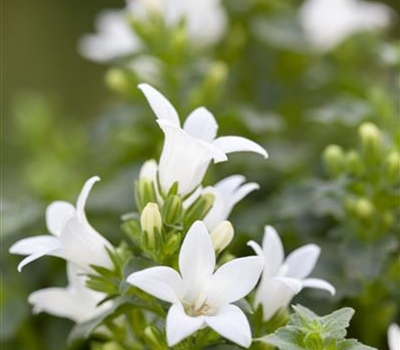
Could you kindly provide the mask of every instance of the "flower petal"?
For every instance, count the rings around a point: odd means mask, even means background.
[[[304,285],[303,284],[301,280],[295,278],[285,277],[273,277],[273,279],[279,281],[283,283],[287,286],[292,290],[294,294],[298,294],[302,289]]]
[[[189,134],[194,137],[202,140],[208,142],[212,142],[215,138],[217,134],[218,125],[213,115],[204,107],[200,107],[191,112],[187,118],[184,124],[183,129]]]
[[[216,261],[214,249],[210,235],[202,221],[196,221],[189,230],[182,244],[179,256],[179,267],[185,286],[188,298],[199,292],[210,279],[214,271]]]
[[[260,245],[256,242],[252,240],[247,242],[247,245],[252,248],[257,255],[263,259],[265,258],[264,253]]]
[[[100,179],[98,176],[94,176],[92,177],[86,181],[77,199],[76,212],[80,220],[87,220],[86,218],[85,211],[84,211],[87,199],[90,192],[93,186],[96,182],[100,181]]]
[[[218,313],[214,316],[206,316],[205,319],[206,324],[223,337],[243,347],[247,348],[251,345],[252,341],[251,331],[249,323],[246,317],[242,311],[237,306],[233,305],[225,305],[219,309]]]
[[[75,207],[71,204],[67,202],[63,201],[56,201],[48,205],[46,211],[46,224],[49,231],[51,234],[58,236],[60,233],[67,220],[71,218],[75,213]]]
[[[86,220],[82,222],[77,216],[75,216],[68,220],[63,229],[59,238],[60,240],[60,249],[57,256],[74,263],[83,269],[87,272],[93,273],[93,269],[89,266],[94,265],[101,266],[107,268],[113,268],[113,264],[110,258],[106,248],[113,249],[112,245],[101,235],[91,227],[89,223]]]
[[[201,316],[197,317],[191,317],[185,314],[183,307],[180,303],[176,303],[169,309],[166,321],[166,330],[168,346],[172,347],[187,337],[191,335],[203,327],[204,323],[204,317]]]
[[[257,153],[261,155],[265,158],[268,158],[268,155],[265,149],[256,143],[246,138],[238,136],[224,136],[216,139],[213,143],[214,145],[222,150],[226,153],[239,152],[247,151]]]
[[[271,226],[266,226],[262,245],[265,256],[266,261],[266,265],[264,269],[264,274],[267,274],[269,276],[275,276],[277,273],[283,262],[284,254],[283,246],[280,238],[276,230]]]
[[[265,278],[263,276],[259,285],[256,291],[255,298],[255,304],[256,306],[261,304],[263,309],[263,318],[266,322],[275,315],[279,310],[287,307],[295,294],[291,288],[287,284],[283,282],[278,279],[272,278]]]
[[[172,303],[176,303],[182,295],[183,287],[182,279],[177,271],[169,267],[161,266],[150,268],[137,272],[135,272],[128,276],[127,282],[160,299]]]
[[[398,325],[394,323],[393,323],[389,326],[388,333],[388,341],[389,349],[392,350],[400,350],[400,329]]]
[[[22,268],[26,265],[35,260],[43,256],[47,255],[51,255],[51,253],[56,251],[60,247],[60,243],[58,238],[49,235],[37,236],[24,239],[21,240],[12,245],[9,251],[13,254],[26,255],[30,255],[22,260],[18,266],[18,271],[21,272]]]
[[[175,109],[171,103],[157,90],[148,84],[140,84],[138,87],[144,94],[153,111],[158,119],[168,120],[170,122],[175,126],[180,127],[179,117]]]
[[[313,244],[309,244],[299,248],[292,252],[286,259],[285,263],[288,267],[288,271],[287,276],[296,278],[301,279],[305,278],[311,273],[315,266],[317,261],[320,254],[320,249],[317,245]]]
[[[312,278],[308,278],[302,281],[303,288],[304,287],[320,289],[328,291],[331,295],[335,295],[336,291],[334,286],[328,282],[324,280],[320,279]]]
[[[241,299],[251,292],[251,291],[256,285],[260,277],[263,267],[263,259],[259,257],[253,256],[251,257],[237,258],[223,265],[216,271],[211,280],[210,289],[212,293],[210,295],[206,301],[212,305],[221,305],[227,303],[231,303]]]

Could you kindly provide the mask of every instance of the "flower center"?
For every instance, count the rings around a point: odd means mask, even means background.
[[[194,300],[190,301],[183,301],[182,303],[184,307],[186,314],[190,316],[195,317],[203,315],[209,315],[207,316],[213,315],[217,312],[217,308],[207,303],[207,292],[205,288],[203,291],[198,294]]]

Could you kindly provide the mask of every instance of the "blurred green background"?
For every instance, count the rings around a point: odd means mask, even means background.
[[[385,187],[353,176],[345,169],[334,175],[323,162],[323,150],[330,144],[338,144],[346,150],[354,149],[362,152],[357,130],[363,121],[375,122],[382,132],[382,160],[390,151],[399,149],[399,75],[398,52],[399,27],[397,18],[390,29],[381,33],[358,34],[327,55],[318,55],[298,49],[301,34],[292,19],[301,1],[284,1],[279,4],[265,0],[251,0],[244,4],[237,0],[223,2],[229,14],[231,27],[221,44],[206,51],[167,63],[167,68],[176,73],[176,82],[165,76],[159,87],[183,113],[202,103],[214,111],[220,125],[220,134],[238,134],[249,137],[265,146],[270,154],[270,161],[263,163],[256,156],[234,155],[229,163],[212,167],[206,182],[212,183],[226,175],[242,172],[251,181],[259,182],[262,188],[238,206],[232,217],[238,234],[234,244],[235,253],[242,254],[245,240],[249,237],[261,239],[263,224],[274,224],[283,236],[288,251],[306,242],[316,242],[322,246],[321,262],[315,274],[333,282],[340,293],[332,302],[319,293],[305,292],[297,300],[323,314],[343,305],[354,306],[357,314],[350,334],[379,349],[386,349],[386,328],[389,321],[399,321],[399,291],[398,222],[399,212],[398,181]],[[96,228],[116,243],[124,236],[119,227],[121,214],[134,209],[132,187],[140,165],[146,158],[158,157],[162,144],[162,136],[146,103],[135,87],[137,81],[129,76],[130,85],[122,90],[105,84],[104,76],[110,66],[93,63],[79,56],[76,49],[79,36],[94,31],[93,22],[100,9],[123,7],[123,1],[97,1],[2,0],[2,118],[2,272],[1,307],[2,311],[1,340],[4,349],[39,350],[62,349],[72,324],[68,321],[46,315],[32,316],[26,297],[34,290],[54,285],[65,285],[63,262],[53,258],[42,259],[18,274],[15,267],[20,259],[7,253],[9,247],[16,239],[46,232],[43,212],[47,204],[56,198],[74,201],[84,181],[96,173],[104,179],[94,191],[89,203],[90,218]],[[375,209],[363,218],[357,205],[372,189],[377,195],[370,199]],[[207,74],[221,66],[228,71],[226,79],[207,85]],[[373,235],[363,235],[377,222],[390,215],[392,222],[378,227]],[[381,58],[385,47],[395,53],[394,63]],[[398,13],[398,1],[386,1]],[[202,56],[207,63],[204,69],[198,62]],[[348,204],[356,200],[356,209]]]

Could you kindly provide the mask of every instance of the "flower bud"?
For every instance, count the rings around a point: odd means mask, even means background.
[[[163,248],[163,252],[166,256],[170,256],[176,254],[179,250],[182,238],[182,234],[178,232],[171,232],[168,237]]]
[[[123,348],[116,342],[108,342],[106,343],[102,346],[102,350],[123,350]]]
[[[143,335],[145,340],[149,347],[150,348],[156,350],[164,350],[168,348],[163,336],[160,330],[157,328],[153,326],[148,326],[144,331]]]
[[[365,219],[370,219],[373,214],[374,214],[375,210],[373,203],[368,199],[366,198],[359,198],[357,201],[355,209],[356,213],[360,218]]]
[[[370,164],[376,164],[379,160],[381,153],[381,134],[379,129],[373,124],[369,122],[364,122],[359,128],[359,134],[361,141],[364,155],[366,161]]]
[[[186,210],[184,223],[185,227],[189,228],[194,222],[198,220],[202,220],[210,210],[214,203],[214,195],[210,193],[205,193],[198,198],[194,203],[190,205],[188,209]]]
[[[156,234],[161,233],[162,225],[162,221],[161,214],[158,207],[157,203],[148,203],[144,209],[141,215],[140,220],[141,226],[143,231],[146,236],[146,240],[147,244],[150,249],[155,249]]]
[[[162,215],[164,223],[172,225],[181,222],[182,218],[183,210],[182,201],[180,197],[176,195],[171,195],[173,196],[168,196],[162,208]]]
[[[149,203],[153,203],[157,202],[157,196],[154,182],[151,179],[143,177],[136,181],[135,188],[135,193],[136,201],[139,211],[142,211],[145,206]]]
[[[232,240],[234,236],[234,229],[232,225],[229,221],[224,221],[218,225],[211,233],[211,239],[213,243],[215,251],[218,253],[225,249],[229,244]]]
[[[344,168],[344,153],[341,147],[337,145],[329,145],[325,150],[323,154],[323,159],[328,171],[330,175],[334,176],[338,176],[339,175],[343,172]]]
[[[128,73],[120,69],[116,68],[110,68],[106,73],[104,78],[107,86],[112,90],[118,93],[121,93],[125,95],[132,95],[132,91],[136,91],[134,89],[135,84],[131,80],[128,75]]]
[[[400,182],[400,156],[399,152],[395,151],[391,151],[387,156],[385,161],[386,165],[386,177],[388,181],[392,184],[396,184]]]
[[[363,172],[363,165],[360,158],[359,153],[353,150],[347,153],[345,161],[346,161],[346,169],[350,174],[358,176],[362,174]]]

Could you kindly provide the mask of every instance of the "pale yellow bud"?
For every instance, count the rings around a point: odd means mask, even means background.
[[[381,141],[381,133],[377,126],[369,122],[365,122],[360,126],[359,130],[359,134],[362,144],[364,154],[368,163],[373,164],[379,161],[382,146]]]
[[[341,147],[337,145],[331,145],[327,146],[323,154],[323,158],[327,168],[330,174],[334,176],[338,176],[339,175],[343,172],[344,168],[344,164],[345,158],[344,153]]]
[[[229,221],[224,221],[218,225],[211,233],[211,239],[213,243],[214,248],[216,252],[220,252],[227,247],[232,240],[234,236],[234,229],[232,225]]]
[[[357,202],[355,210],[359,217],[365,219],[371,219],[371,216],[374,214],[375,210],[373,203],[368,199],[366,198],[359,198]]]
[[[154,248],[155,244],[155,235],[161,232],[162,224],[162,220],[160,211],[158,205],[155,203],[148,203],[143,210],[140,219],[141,226],[147,239],[147,243],[150,248]]]

